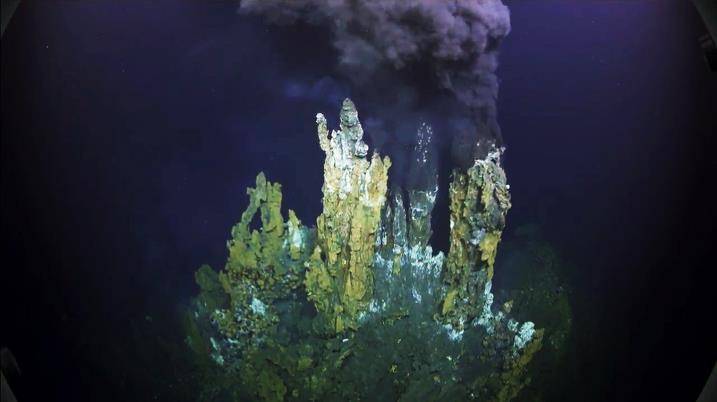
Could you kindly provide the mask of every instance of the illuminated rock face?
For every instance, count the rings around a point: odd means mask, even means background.
[[[450,248],[448,254],[444,278],[448,288],[440,313],[449,321],[454,328],[462,329],[467,322],[482,314],[484,309],[492,304],[490,286],[497,249],[505,224],[505,216],[511,205],[505,174],[500,165],[501,152],[496,149],[483,160],[476,160],[473,166],[464,173],[454,169],[452,182],[450,186]]]
[[[227,244],[229,255],[225,268],[219,274],[218,280],[229,299],[228,308],[214,310],[210,313],[226,340],[225,350],[232,346],[253,347],[262,342],[273,330],[279,319],[273,304],[278,299],[285,298],[300,285],[303,275],[303,261],[308,256],[310,236],[307,228],[302,226],[292,210],[289,210],[289,218],[285,223],[281,214],[282,193],[280,184],[268,182],[262,172],[256,177],[256,186],[247,190],[249,197],[249,205],[243,213],[240,221],[232,229],[232,237]],[[252,229],[251,224],[258,212],[262,226],[258,229]],[[221,349],[218,345],[213,342],[214,349]]]
[[[258,174],[255,187],[248,189],[249,205],[232,231],[227,264],[219,274],[204,265],[195,277],[202,291],[193,304],[190,347],[223,368],[227,376],[220,387],[237,386],[249,399],[282,400],[289,394],[301,400],[323,400],[340,395],[349,400],[372,398],[363,392],[382,382],[383,375],[402,375],[394,382],[404,395],[385,390],[385,400],[414,400],[426,397],[421,389],[438,390],[434,396],[453,394],[453,399],[510,400],[526,385],[526,366],[541,346],[543,332],[528,321],[520,323],[510,317],[512,302],[508,301],[499,309],[493,309],[492,278],[498,243],[501,238],[510,201],[505,174],[500,165],[501,150],[494,150],[465,171],[454,170],[450,189],[450,249],[446,255],[431,248],[431,216],[438,194],[437,177],[428,153],[431,129],[426,123],[420,126],[413,170],[417,177],[408,189],[386,189],[391,161],[375,152],[369,157],[355,105],[347,98],[341,107],[340,130],[329,133],[324,115],[317,115],[318,141],[325,154],[322,214],[317,218],[315,230],[303,226],[291,209],[285,221],[281,211],[281,185],[267,181],[263,173]],[[389,356],[393,362],[376,356]],[[237,385],[236,378],[246,379]]]
[[[317,241],[312,256],[308,262],[305,283],[308,295],[327,320],[328,327],[335,332],[340,332],[347,328],[357,328],[358,315],[367,309],[372,291],[373,276],[372,272],[375,238],[386,197],[388,170],[391,164],[388,157],[382,158],[375,152],[370,160],[366,159],[368,147],[362,140],[363,132],[355,106],[350,100],[345,99],[340,114],[340,131],[333,131],[329,137],[326,119],[322,114],[317,114],[318,136],[320,145],[326,156],[324,165],[323,212],[317,219]]]

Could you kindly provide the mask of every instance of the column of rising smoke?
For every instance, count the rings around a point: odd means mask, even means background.
[[[354,83],[359,93],[351,96],[365,99],[370,105],[360,104],[371,125],[372,120],[377,130],[396,131],[400,120],[425,119],[431,115],[446,119],[451,133],[453,164],[466,167],[476,158],[483,158],[492,147],[502,145],[501,133],[496,119],[496,102],[498,83],[495,73],[497,66],[497,53],[500,42],[510,31],[509,9],[499,0],[242,0],[240,12],[263,15],[273,23],[288,24],[300,22],[329,26],[332,42],[338,53],[337,69],[340,73]]]

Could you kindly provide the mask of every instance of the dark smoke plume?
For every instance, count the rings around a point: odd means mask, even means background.
[[[435,131],[449,132],[451,140],[460,142],[450,147],[463,155],[453,154],[454,163],[462,165],[476,157],[482,157],[492,145],[500,146],[502,141],[496,118],[496,99],[499,85],[496,76],[498,44],[510,31],[509,9],[499,0],[243,0],[240,8],[241,12],[259,14],[278,24],[301,22],[328,26],[338,55],[337,70],[357,88],[352,93],[361,111],[370,104],[367,115],[375,129],[377,143],[383,143],[382,132],[401,143],[402,131],[409,131],[414,138],[419,125],[428,120],[431,125],[442,125],[435,120],[443,120],[444,128]]]

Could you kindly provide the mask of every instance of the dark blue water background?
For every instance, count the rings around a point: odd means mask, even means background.
[[[285,203],[307,224],[320,213],[323,156],[315,140],[314,114],[323,110],[335,124],[339,100],[350,91],[336,82],[313,85],[331,73],[335,55],[324,31],[315,27],[268,27],[259,19],[236,15],[236,3],[155,1],[151,2],[22,2],[2,41],[2,344],[11,346],[24,370],[25,392],[26,401],[51,395],[60,400],[76,400],[112,387],[122,372],[96,368],[105,344],[124,345],[133,323],[180,305],[196,291],[192,273],[202,262],[222,267],[228,231],[246,205],[245,191],[259,170],[283,185]],[[513,31],[501,47],[499,118],[508,149],[505,162],[515,204],[508,217],[509,231],[522,224],[536,222],[574,268],[569,273],[575,311],[576,373],[568,395],[583,400],[633,400],[656,395],[672,400],[694,400],[717,355],[709,320],[714,318],[714,266],[711,237],[715,222],[715,127],[717,79],[703,64],[697,40],[703,29],[689,2],[647,1],[511,1]],[[435,245],[446,247],[445,202],[438,202]]]

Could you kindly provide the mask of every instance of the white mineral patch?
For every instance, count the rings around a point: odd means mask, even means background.
[[[351,193],[352,188],[350,178],[351,177],[347,174],[342,174],[342,176],[340,182],[340,191],[339,196],[341,199],[345,199],[347,194]]]
[[[456,341],[460,341],[462,338],[464,331],[465,330],[456,331],[451,324],[446,324],[442,326],[446,331],[449,338],[450,339],[455,342]]]
[[[266,313],[266,306],[262,301],[257,298],[252,298],[252,301],[250,306],[252,311],[256,314],[261,315],[265,315]]]
[[[422,297],[420,293],[414,288],[412,288],[412,296],[415,302],[417,303],[421,303],[422,299]]]
[[[380,308],[378,304],[375,299],[372,299],[369,305],[369,311],[372,313],[376,313],[380,311]]]
[[[535,332],[534,323],[529,321],[522,324],[519,333],[515,335],[514,342],[514,347],[516,352],[524,348],[532,339]]]
[[[355,147],[354,154],[358,157],[364,157],[367,155],[368,151],[368,145],[362,141],[360,140],[356,142]]]
[[[472,245],[477,245],[482,241],[485,236],[486,233],[484,229],[479,229],[473,233],[473,237],[469,240]]]
[[[494,322],[495,318],[492,313],[491,308],[493,301],[493,295],[491,292],[492,287],[492,283],[488,282],[484,289],[484,304],[482,309],[481,314],[476,321],[475,325],[484,327],[489,334],[493,333],[494,327]]]
[[[292,245],[295,247],[300,248],[303,246],[303,239],[301,231],[298,229],[294,229],[291,238]]]
[[[221,354],[215,353],[211,355],[212,359],[219,365],[224,365],[224,358]]]
[[[386,267],[387,262],[378,252],[374,254],[374,264],[379,267]]]
[[[221,347],[217,341],[212,337],[210,337],[210,342],[215,353],[212,353],[211,356],[212,358],[217,364],[222,365],[224,364],[224,359],[222,355],[221,354]]]

